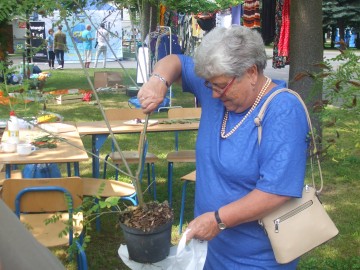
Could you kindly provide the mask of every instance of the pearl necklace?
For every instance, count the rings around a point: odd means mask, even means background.
[[[225,133],[227,120],[228,120],[229,111],[227,109],[226,111],[222,122],[221,133],[221,138],[225,139],[232,135],[243,123],[251,113],[252,113],[259,103],[264,94],[266,90],[269,86],[271,82],[271,80],[269,77],[265,76],[267,80],[266,81],[264,85],[260,91],[255,101],[250,109],[242,119],[241,119],[239,123],[226,134]]]

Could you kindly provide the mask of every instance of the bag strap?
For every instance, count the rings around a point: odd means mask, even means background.
[[[300,95],[296,92],[290,89],[284,88],[283,88],[273,92],[267,99],[262,106],[258,114],[255,118],[254,120],[255,124],[258,128],[258,143],[260,147],[260,145],[262,137],[262,121],[266,110],[269,104],[274,97],[278,94],[282,92],[288,92],[292,94],[296,97],[297,97],[300,102],[302,105],[306,114],[308,124],[310,131],[311,138],[313,145],[313,149],[311,154],[310,161],[312,173],[312,179],[313,185],[315,189],[315,182],[313,170],[313,157],[315,156],[316,158],[319,172],[320,182],[320,189],[315,191],[319,195],[323,188],[323,180],[319,154],[317,150],[315,138],[311,121],[309,114],[309,113],[305,104]]]

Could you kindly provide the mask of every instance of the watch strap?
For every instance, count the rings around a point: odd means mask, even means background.
[[[222,230],[226,229],[227,228],[226,224],[223,223],[219,215],[219,213],[217,209],[215,212],[215,218],[219,229]]]
[[[215,217],[216,221],[218,224],[223,223],[219,215],[219,213],[217,209],[215,212]]]

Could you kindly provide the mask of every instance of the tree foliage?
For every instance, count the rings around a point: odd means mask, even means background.
[[[323,23],[325,26],[330,25],[342,25],[347,26],[360,27],[360,1],[356,0],[333,0],[329,1],[323,1]]]
[[[211,12],[209,13],[219,10],[224,9],[241,4],[244,1],[226,0],[217,0],[213,1],[201,0],[200,1],[186,0],[179,1],[175,0],[163,0],[163,4],[173,10],[175,10],[179,12],[188,13],[197,13],[204,12],[202,13]]]
[[[360,1],[356,0],[331,0],[329,1],[323,1],[322,12],[323,10],[323,29],[328,29],[329,27],[332,31],[332,42],[331,47],[334,47],[334,44],[336,28],[339,28],[340,39],[345,39],[344,37],[345,29],[348,27],[353,27],[358,34],[360,31]]]

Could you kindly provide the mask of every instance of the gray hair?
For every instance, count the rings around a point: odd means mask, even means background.
[[[194,59],[195,67],[195,71],[197,75],[206,79],[222,75],[241,77],[246,71],[248,69],[254,65],[256,65],[259,73],[262,73],[266,66],[267,59],[263,40],[261,36],[256,30],[252,30],[249,28],[235,25],[229,28],[216,27],[205,36],[197,50],[196,49]]]

